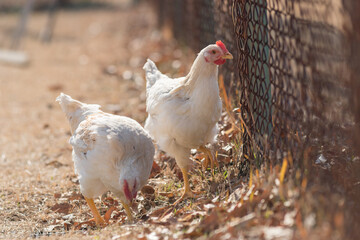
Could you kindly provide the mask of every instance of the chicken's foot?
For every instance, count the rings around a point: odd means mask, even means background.
[[[93,214],[96,225],[102,227],[106,225],[105,221],[103,219],[98,211],[96,207],[93,199],[91,198],[86,198],[85,196],[85,199],[91,210]]]
[[[213,176],[214,174],[214,162],[219,169],[219,164],[217,160],[214,156],[214,155],[210,149],[204,146],[200,146],[198,150],[203,152],[205,155],[205,161],[203,165],[203,166],[205,169],[207,168],[209,164],[209,160],[210,160],[211,172]]]
[[[128,204],[127,204],[121,200],[120,200],[125,210],[128,217],[129,222],[130,221],[133,221],[133,218],[132,213]]]
[[[175,206],[183,200],[187,198],[194,198],[198,196],[200,194],[205,192],[194,192],[191,190],[189,181],[188,176],[187,170],[183,168],[181,168],[182,174],[183,174],[184,184],[184,192],[180,198],[172,205]]]

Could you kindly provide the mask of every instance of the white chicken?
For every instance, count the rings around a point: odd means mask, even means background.
[[[136,196],[138,191],[146,182],[150,175],[154,154],[154,147],[151,138],[141,125],[134,120],[126,117],[114,115],[102,112],[99,105],[82,103],[73,99],[69,96],[62,93],[56,99],[69,120],[72,136],[69,141],[73,148],[72,155],[75,167],[75,171],[79,175],[80,189],[88,204],[94,216],[94,220],[99,227],[105,224],[94,203],[93,199],[110,190],[119,198],[123,205],[127,214],[129,220],[133,220],[129,205]]]
[[[147,87],[147,94],[146,109],[148,113],[148,117],[145,124],[145,128],[155,140],[161,149],[171,156],[175,158],[176,162],[182,171],[185,188],[183,195],[174,203],[176,204],[181,201],[186,197],[194,197],[194,193],[191,191],[187,173],[191,164],[189,157],[191,149],[196,148],[206,154],[206,166],[210,158],[212,172],[214,165],[214,157],[210,149],[206,148],[206,144],[215,142],[218,129],[217,123],[220,119],[222,108],[221,100],[219,95],[218,76],[218,65],[224,64],[226,60],[233,58],[225,46],[221,41],[217,41],[216,43],[208,46],[201,50],[194,62],[188,75],[184,77],[173,79],[161,73],[153,62],[149,58],[143,68],[146,73]]]

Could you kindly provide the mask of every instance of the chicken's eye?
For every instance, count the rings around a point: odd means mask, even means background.
[[[216,51],[214,50],[212,50],[212,54],[216,54]]]

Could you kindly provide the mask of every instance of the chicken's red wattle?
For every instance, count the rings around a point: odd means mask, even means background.
[[[129,186],[127,181],[125,179],[124,181],[124,186],[123,188],[126,199],[127,198],[130,202],[133,198],[133,196],[129,189]]]
[[[218,60],[214,61],[215,64],[220,65],[224,64],[226,61],[225,59],[219,58]]]

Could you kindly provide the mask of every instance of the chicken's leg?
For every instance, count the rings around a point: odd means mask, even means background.
[[[125,210],[128,217],[129,222],[130,221],[133,221],[133,218],[130,208],[126,203],[121,200],[120,200]]]
[[[217,166],[219,169],[219,164],[217,160],[214,156],[211,150],[208,148],[204,146],[200,146],[198,150],[204,152],[205,156],[205,160],[204,164],[205,170],[208,166],[209,162],[210,159],[211,172],[214,176],[214,161]]]
[[[180,198],[173,204],[174,206],[181,202],[183,200],[188,197],[192,198],[196,197],[196,195],[200,193],[196,192],[194,192],[191,190],[189,181],[188,176],[187,170],[183,168],[181,168],[182,174],[183,174],[184,184],[184,192]]]
[[[96,207],[93,199],[91,198],[86,198],[85,196],[85,199],[87,202],[93,214],[95,221],[95,222],[97,226],[104,226],[105,224],[105,222],[98,211]]]

